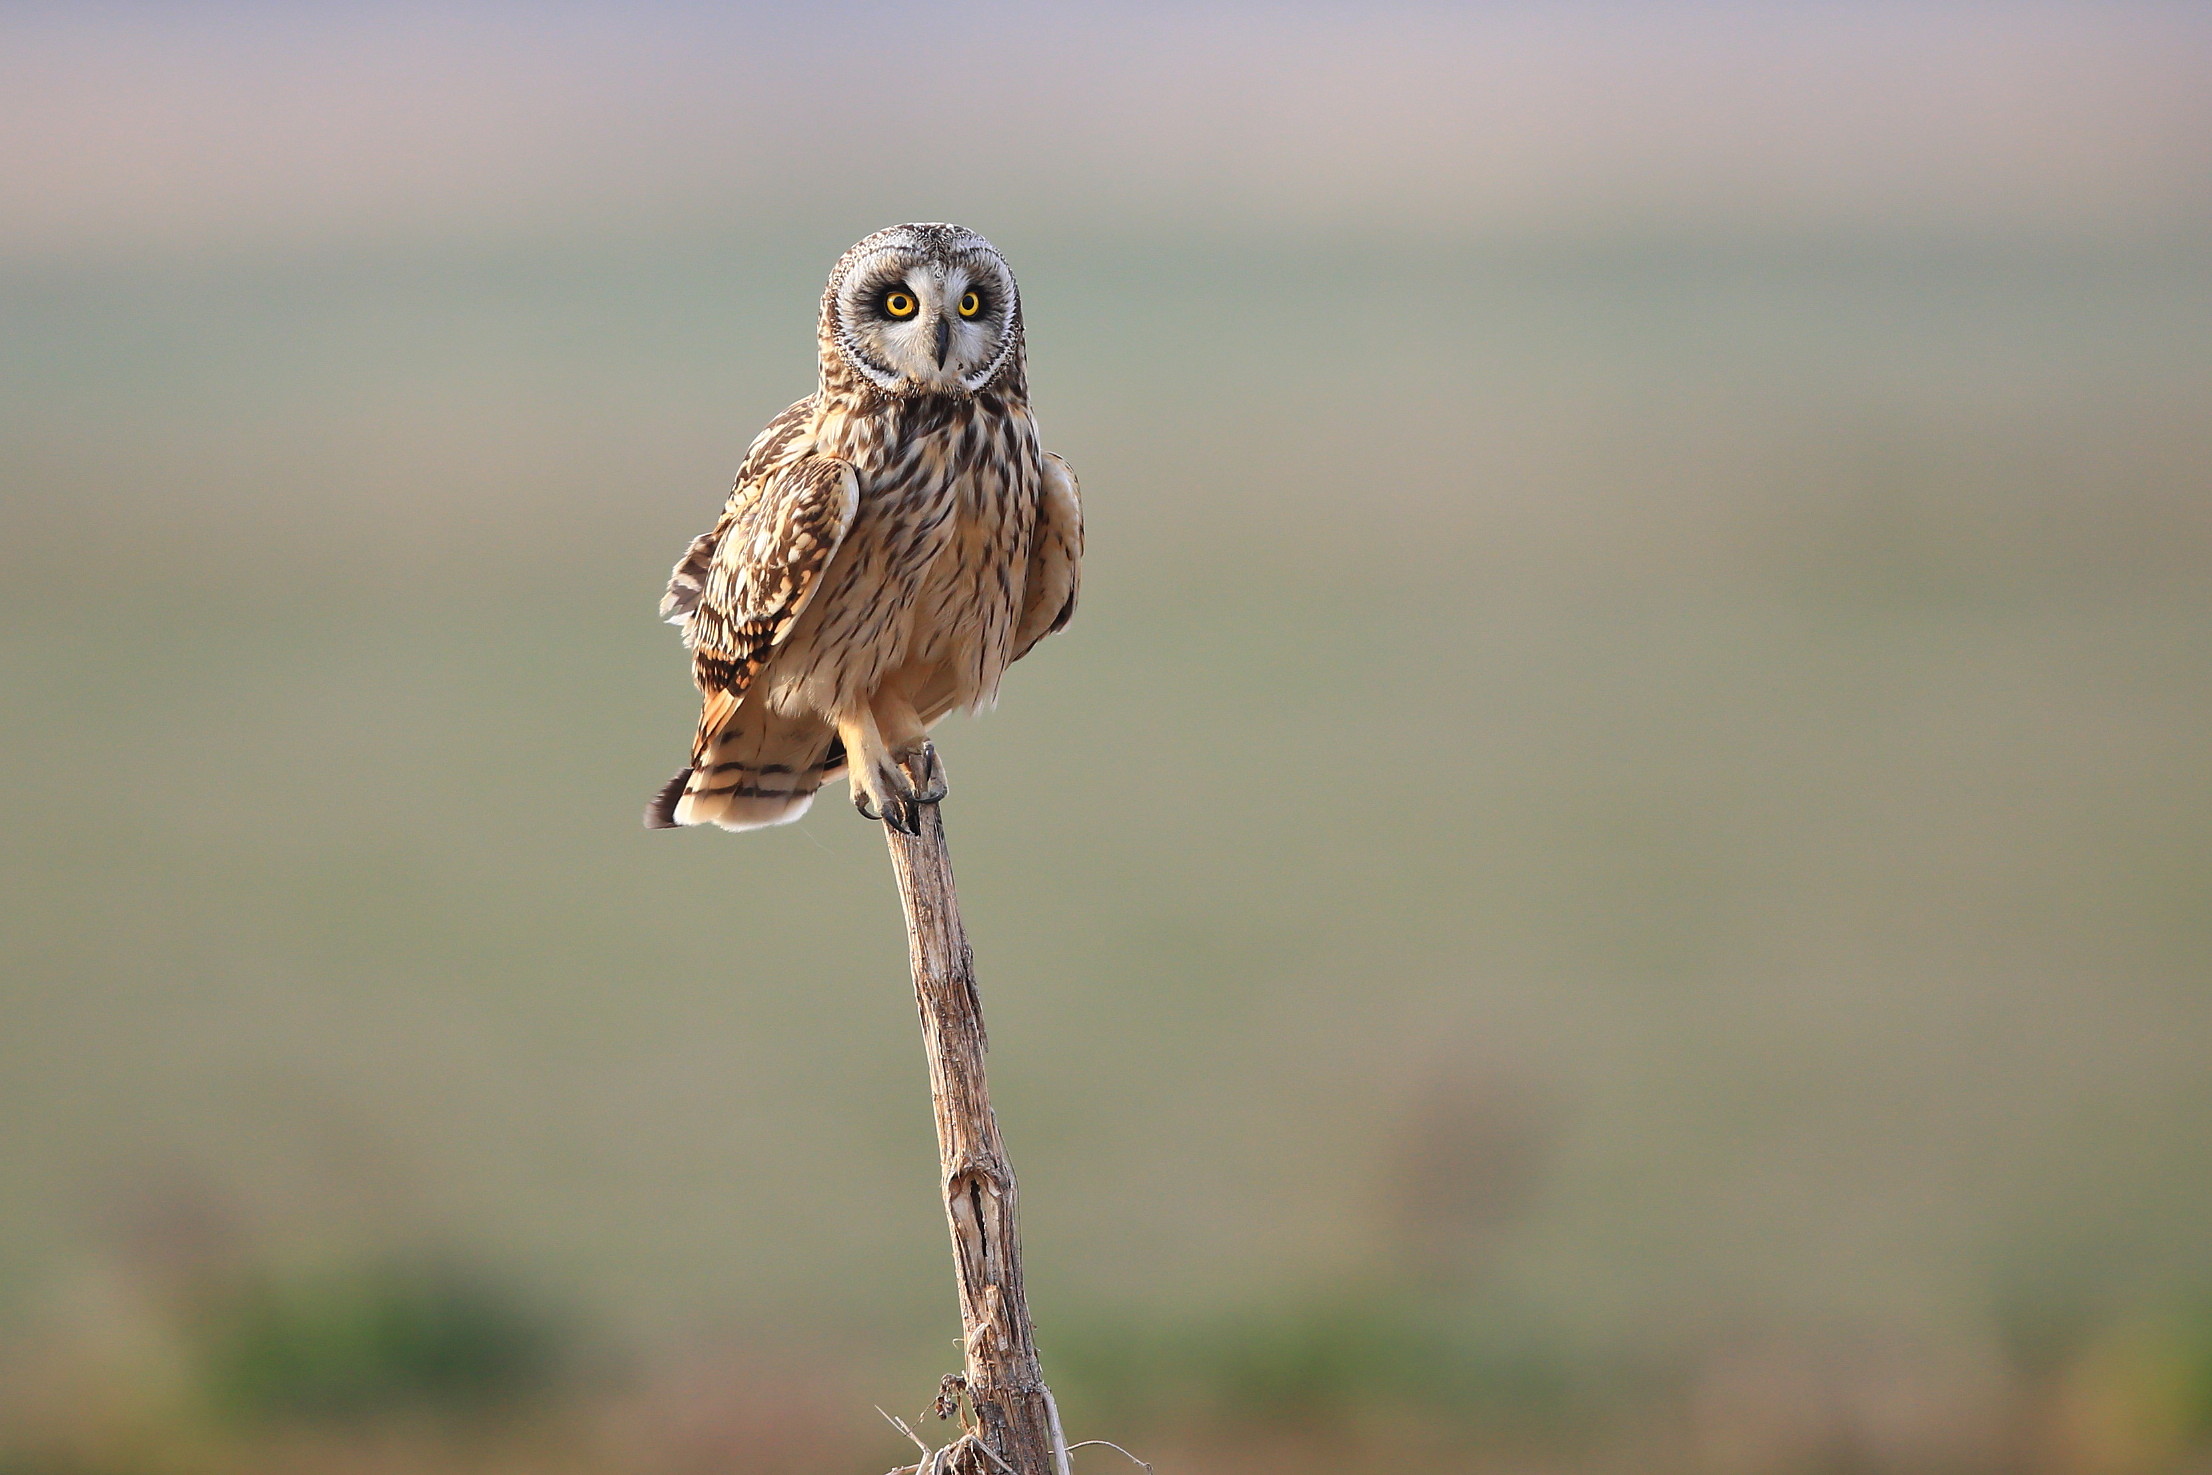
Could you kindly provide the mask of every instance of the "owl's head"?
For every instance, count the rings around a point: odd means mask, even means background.
[[[822,304],[823,348],[881,390],[896,395],[971,394],[989,385],[1016,355],[1021,339],[1019,298],[1014,278],[1000,254],[985,238],[959,225],[915,222],[878,231],[853,246],[833,268]]]

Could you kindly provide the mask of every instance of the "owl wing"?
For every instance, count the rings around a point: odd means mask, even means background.
[[[738,708],[757,673],[798,621],[853,520],[858,504],[858,479],[848,462],[808,453],[761,478],[752,497],[734,496],[720,537],[706,563],[700,589],[686,623],[696,682],[705,698],[693,752],[698,760]]]
[[[1016,630],[1012,659],[1019,660],[1047,635],[1062,629],[1071,618],[1078,598],[1083,537],[1083,523],[1078,484],[1072,471],[1059,456],[1045,453],[1035,529],[1032,537],[1022,611]]]
[[[665,621],[685,627],[686,646],[693,644],[689,618],[699,602],[715,552],[728,529],[764,491],[769,469],[783,456],[812,422],[817,396],[810,394],[774,417],[751,444],[736,477],[734,490],[714,528],[694,539],[673,570],[658,612]]]
[[[659,606],[659,613],[666,622],[684,627],[687,647],[690,642],[690,619],[699,602],[715,550],[731,522],[731,512],[727,510],[710,530],[694,539],[672,571],[669,583]]]

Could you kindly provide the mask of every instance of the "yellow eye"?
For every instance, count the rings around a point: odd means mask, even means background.
[[[891,317],[901,319],[912,317],[917,309],[916,299],[908,293],[894,290],[886,296],[883,303],[884,311]]]
[[[961,299],[958,306],[959,313],[964,318],[971,318],[975,316],[981,311],[982,303],[980,296],[971,290],[965,294]]]

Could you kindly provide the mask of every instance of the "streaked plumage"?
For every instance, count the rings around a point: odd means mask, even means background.
[[[1070,618],[1077,592],[1083,528],[1075,478],[1058,458],[1042,452],[1028,402],[1019,293],[1001,257],[982,237],[952,224],[907,224],[868,236],[837,262],[821,302],[819,389],[772,420],[749,449],[722,517],[678,562],[660,609],[684,630],[703,704],[690,762],[647,808],[650,827],[712,823],[739,830],[798,819],[821,784],[849,770],[855,804],[911,831],[915,805],[943,791],[925,733],[950,710],[993,702],[1005,668]]]

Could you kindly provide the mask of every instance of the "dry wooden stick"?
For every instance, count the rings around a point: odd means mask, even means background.
[[[904,907],[916,996],[931,1080],[946,1210],[953,1245],[964,1334],[966,1394],[979,1426],[954,1459],[953,1469],[998,1475],[1068,1475],[1067,1454],[1054,1403],[1043,1378],[1023,1286],[1015,1177],[1002,1145],[986,1087],[984,1022],[937,803],[914,804],[918,833],[909,836],[886,824],[886,835]]]

